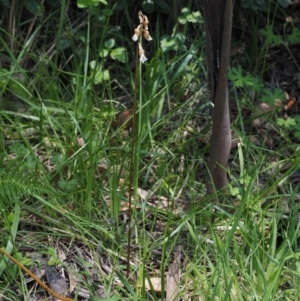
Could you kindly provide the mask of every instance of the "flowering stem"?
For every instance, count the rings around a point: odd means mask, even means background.
[[[132,187],[134,191],[134,201],[136,201],[136,189],[135,184],[134,177],[137,177],[137,174],[138,170],[134,170],[137,168],[134,168],[136,162],[135,161],[136,146],[137,134],[137,93],[139,81],[139,49],[140,45],[138,41],[136,48],[135,69],[134,95],[133,100],[133,109],[132,124],[131,155],[130,159],[129,178],[129,194],[128,217],[128,232],[127,255],[127,278],[129,278],[130,270],[130,261],[131,239],[131,228],[132,214]],[[140,28],[142,29],[143,25],[141,23]]]

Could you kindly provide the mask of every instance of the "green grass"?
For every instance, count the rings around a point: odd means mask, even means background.
[[[0,72],[1,103],[0,120],[1,133],[0,212],[0,245],[45,281],[45,271],[47,264],[65,271],[73,287],[75,300],[163,300],[165,296],[165,275],[174,259],[175,250],[181,245],[180,299],[185,300],[299,300],[298,197],[299,184],[288,179],[299,169],[299,148],[289,129],[278,125],[276,119],[281,117],[281,111],[259,112],[255,101],[260,95],[259,89],[253,88],[258,80],[245,76],[242,86],[233,85],[230,96],[238,109],[232,119],[233,137],[240,140],[239,145],[232,149],[230,160],[230,202],[233,209],[225,211],[207,197],[205,191],[211,122],[209,96],[206,87],[204,38],[199,36],[189,51],[160,51],[159,39],[165,33],[159,23],[154,26],[152,50],[147,63],[141,67],[141,85],[138,92],[139,118],[136,157],[138,163],[132,224],[128,225],[128,193],[131,143],[130,132],[120,128],[115,130],[109,125],[119,112],[132,107],[134,82],[134,74],[130,64],[134,57],[134,43],[130,40],[138,19],[127,9],[125,18],[110,10],[94,11],[90,14],[83,10],[72,16],[57,7],[37,23],[32,16],[25,22],[18,19],[16,27],[23,31],[13,34],[10,28],[1,29],[1,52],[7,59]],[[42,288],[26,282],[28,275],[0,255],[0,300],[28,300],[35,295],[39,298],[50,297]],[[109,56],[104,59],[98,56],[110,38],[117,44],[112,48],[123,47],[127,50],[128,62],[124,63]],[[127,232],[130,226],[132,234],[130,277],[126,277]],[[251,125],[258,115],[268,124],[257,129]],[[244,107],[250,108],[252,115],[245,115]],[[10,49],[10,40],[14,40],[15,50]],[[28,24],[33,24],[33,30],[28,32]],[[260,143],[253,143],[253,136],[257,137]],[[19,3],[16,9],[25,10]]]

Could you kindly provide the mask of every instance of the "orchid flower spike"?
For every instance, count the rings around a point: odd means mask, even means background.
[[[139,40],[142,33],[144,39],[148,41],[149,41],[153,40],[149,33],[149,27],[148,29],[149,22],[148,18],[140,11],[138,13],[138,16],[140,23],[134,30],[134,34],[132,38],[133,41],[138,41],[138,49],[139,59],[141,63],[145,63],[148,60],[145,55],[145,52],[142,46],[141,42],[139,42]]]

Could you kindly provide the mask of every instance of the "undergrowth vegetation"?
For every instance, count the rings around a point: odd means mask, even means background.
[[[1,231],[0,246],[33,272],[54,290],[57,278],[64,283],[58,287],[61,294],[79,300],[172,300],[168,280],[174,276],[174,264],[181,272],[175,290],[181,300],[299,300],[299,236],[300,126],[299,111],[300,67],[299,46],[300,40],[298,3],[286,6],[285,0],[252,10],[253,2],[236,4],[229,89],[233,140],[228,170],[230,181],[230,207],[226,211],[206,197],[207,162],[211,129],[211,104],[208,90],[202,17],[191,1],[181,6],[172,5],[167,1],[153,1],[153,7],[141,7],[150,20],[151,43],[143,41],[147,62],[139,65],[137,155],[138,162],[137,179],[134,187],[129,187],[133,101],[135,82],[135,45],[131,40],[134,29],[139,23],[136,13],[140,10],[127,0],[116,4],[111,1],[27,1],[0,1],[4,13],[1,21],[0,112],[1,141],[0,150],[0,227]],[[0,300],[50,300],[50,295],[1,253],[0,260]],[[126,277],[126,251],[128,230],[131,229],[130,277]],[[128,225],[128,197],[130,188],[134,191],[132,218]]]

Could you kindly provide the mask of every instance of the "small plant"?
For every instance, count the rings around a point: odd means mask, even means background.
[[[282,35],[276,34],[273,32],[273,28],[272,26],[268,24],[265,28],[260,30],[260,33],[264,36],[266,37],[266,41],[267,45],[272,45],[270,44],[279,45],[281,42],[282,44],[283,39]]]
[[[289,129],[297,124],[296,123],[296,122],[294,118],[288,117],[287,119],[279,118],[277,118],[277,124],[280,126],[286,128],[284,129]]]
[[[125,47],[118,47],[114,48],[115,46],[115,39],[111,38],[104,42],[104,46],[106,46],[100,51],[99,56],[102,58],[106,57],[109,55],[113,60],[117,60],[123,63],[127,63],[128,61],[128,56],[127,51]]]
[[[141,80],[139,80],[138,73],[141,77],[141,72],[140,63],[144,63],[148,60],[145,54],[142,44],[142,38],[150,42],[153,39],[149,33],[149,21],[146,15],[139,11],[138,16],[140,23],[134,30],[134,35],[132,36],[132,40],[137,43],[135,65],[136,63],[134,92],[133,105],[132,128],[131,151],[129,174],[129,219],[128,224],[131,225],[132,211],[132,187],[133,189],[133,198],[135,202],[137,198],[138,169],[139,171],[139,152],[138,139],[139,133],[137,129],[137,94],[139,84],[141,84]],[[128,229],[127,262],[127,277],[129,277],[130,269],[130,252],[131,230],[131,226]],[[139,122],[141,122],[142,115],[140,106],[139,117]]]
[[[292,131],[293,129],[293,133],[296,138],[300,139],[300,116],[298,115],[293,118],[294,119],[294,123],[291,126]]]
[[[160,45],[163,51],[163,52],[174,51],[180,51],[184,52],[188,49],[187,48],[185,44],[186,39],[186,35],[185,34],[181,32],[177,32],[177,24],[173,29],[173,33],[170,35],[164,35],[162,36],[160,41]],[[182,14],[178,17],[178,22],[183,25],[185,25],[188,23],[196,23],[201,24],[203,23],[203,19],[199,11],[197,12],[192,12],[187,8],[183,8],[181,11]]]
[[[229,73],[229,80],[231,80],[236,88],[249,88],[254,91],[257,92],[261,90],[262,88],[262,83],[260,79],[251,75],[252,74],[247,74],[245,75],[241,67],[239,65],[237,68],[235,67],[232,68]]]

